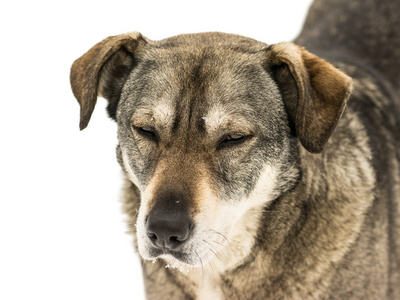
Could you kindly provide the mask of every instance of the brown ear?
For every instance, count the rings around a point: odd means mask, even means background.
[[[145,42],[140,33],[130,33],[121,35],[109,37],[94,46],[86,53],[74,62],[71,68],[70,79],[73,92],[79,103],[81,108],[80,123],[80,129],[82,130],[87,127],[95,106],[98,95],[105,98],[109,101],[108,110],[111,117],[115,117],[115,112],[123,85],[126,81],[135,62],[134,57],[135,50],[140,42]]]
[[[303,48],[291,43],[279,43],[269,47],[267,53],[267,60],[268,66],[272,72],[280,88],[283,98],[290,120],[301,143],[307,150],[314,153],[318,153],[322,151],[325,144],[331,135],[337,124],[342,114],[352,89],[352,79],[324,60],[310,53]]]

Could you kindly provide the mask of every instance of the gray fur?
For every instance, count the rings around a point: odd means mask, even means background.
[[[320,1],[312,6],[303,31],[296,42],[329,59],[337,68],[298,46],[288,43],[269,45],[240,36],[217,33],[183,35],[156,42],[135,33],[107,38],[74,63],[71,73],[72,88],[82,108],[81,129],[87,125],[98,94],[108,99],[110,116],[118,122],[117,158],[127,176],[124,192],[124,203],[143,263],[143,273],[147,299],[400,299],[400,107],[398,82],[400,34],[399,25],[400,2],[367,0],[365,6],[356,1]],[[145,233],[147,218],[156,207],[172,212],[182,206],[195,225],[190,237],[177,251],[153,247]],[[233,134],[247,137],[236,144],[229,140]],[[165,194],[175,199],[167,204]],[[383,52],[386,58],[378,59]]]

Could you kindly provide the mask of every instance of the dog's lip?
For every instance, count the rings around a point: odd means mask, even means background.
[[[148,252],[149,256],[149,260],[153,260],[161,257],[170,255],[171,256],[175,259],[185,264],[194,266],[198,263],[188,260],[189,255],[187,253],[180,251],[176,251],[168,249],[163,249],[152,247],[151,247]]]
[[[171,255],[174,257],[178,259],[184,255],[181,251],[176,251],[169,249],[165,248],[161,249],[161,248],[152,247],[149,249],[149,253],[151,257],[152,258],[156,258],[163,255]]]

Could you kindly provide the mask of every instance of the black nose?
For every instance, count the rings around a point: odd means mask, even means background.
[[[147,235],[153,244],[159,248],[166,249],[174,250],[178,250],[188,239],[192,230],[192,224],[189,218],[184,215],[179,213],[172,214],[173,219],[171,216],[158,214],[149,216],[146,221],[146,227]]]

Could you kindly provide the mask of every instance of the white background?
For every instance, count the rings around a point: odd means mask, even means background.
[[[100,98],[87,130],[79,131],[79,106],[72,94],[69,83],[69,70],[72,62],[96,43],[108,36],[137,30],[151,39],[160,39],[181,33],[209,31],[220,31],[244,35],[269,43],[292,40],[299,32],[311,0],[219,1],[107,1],[94,0],[46,1],[3,1],[0,5],[0,184],[0,300],[25,299],[98,299],[144,299],[139,261],[132,245],[132,238],[127,232],[126,218],[120,201],[121,171],[115,159],[116,124],[105,116],[106,101]]]

